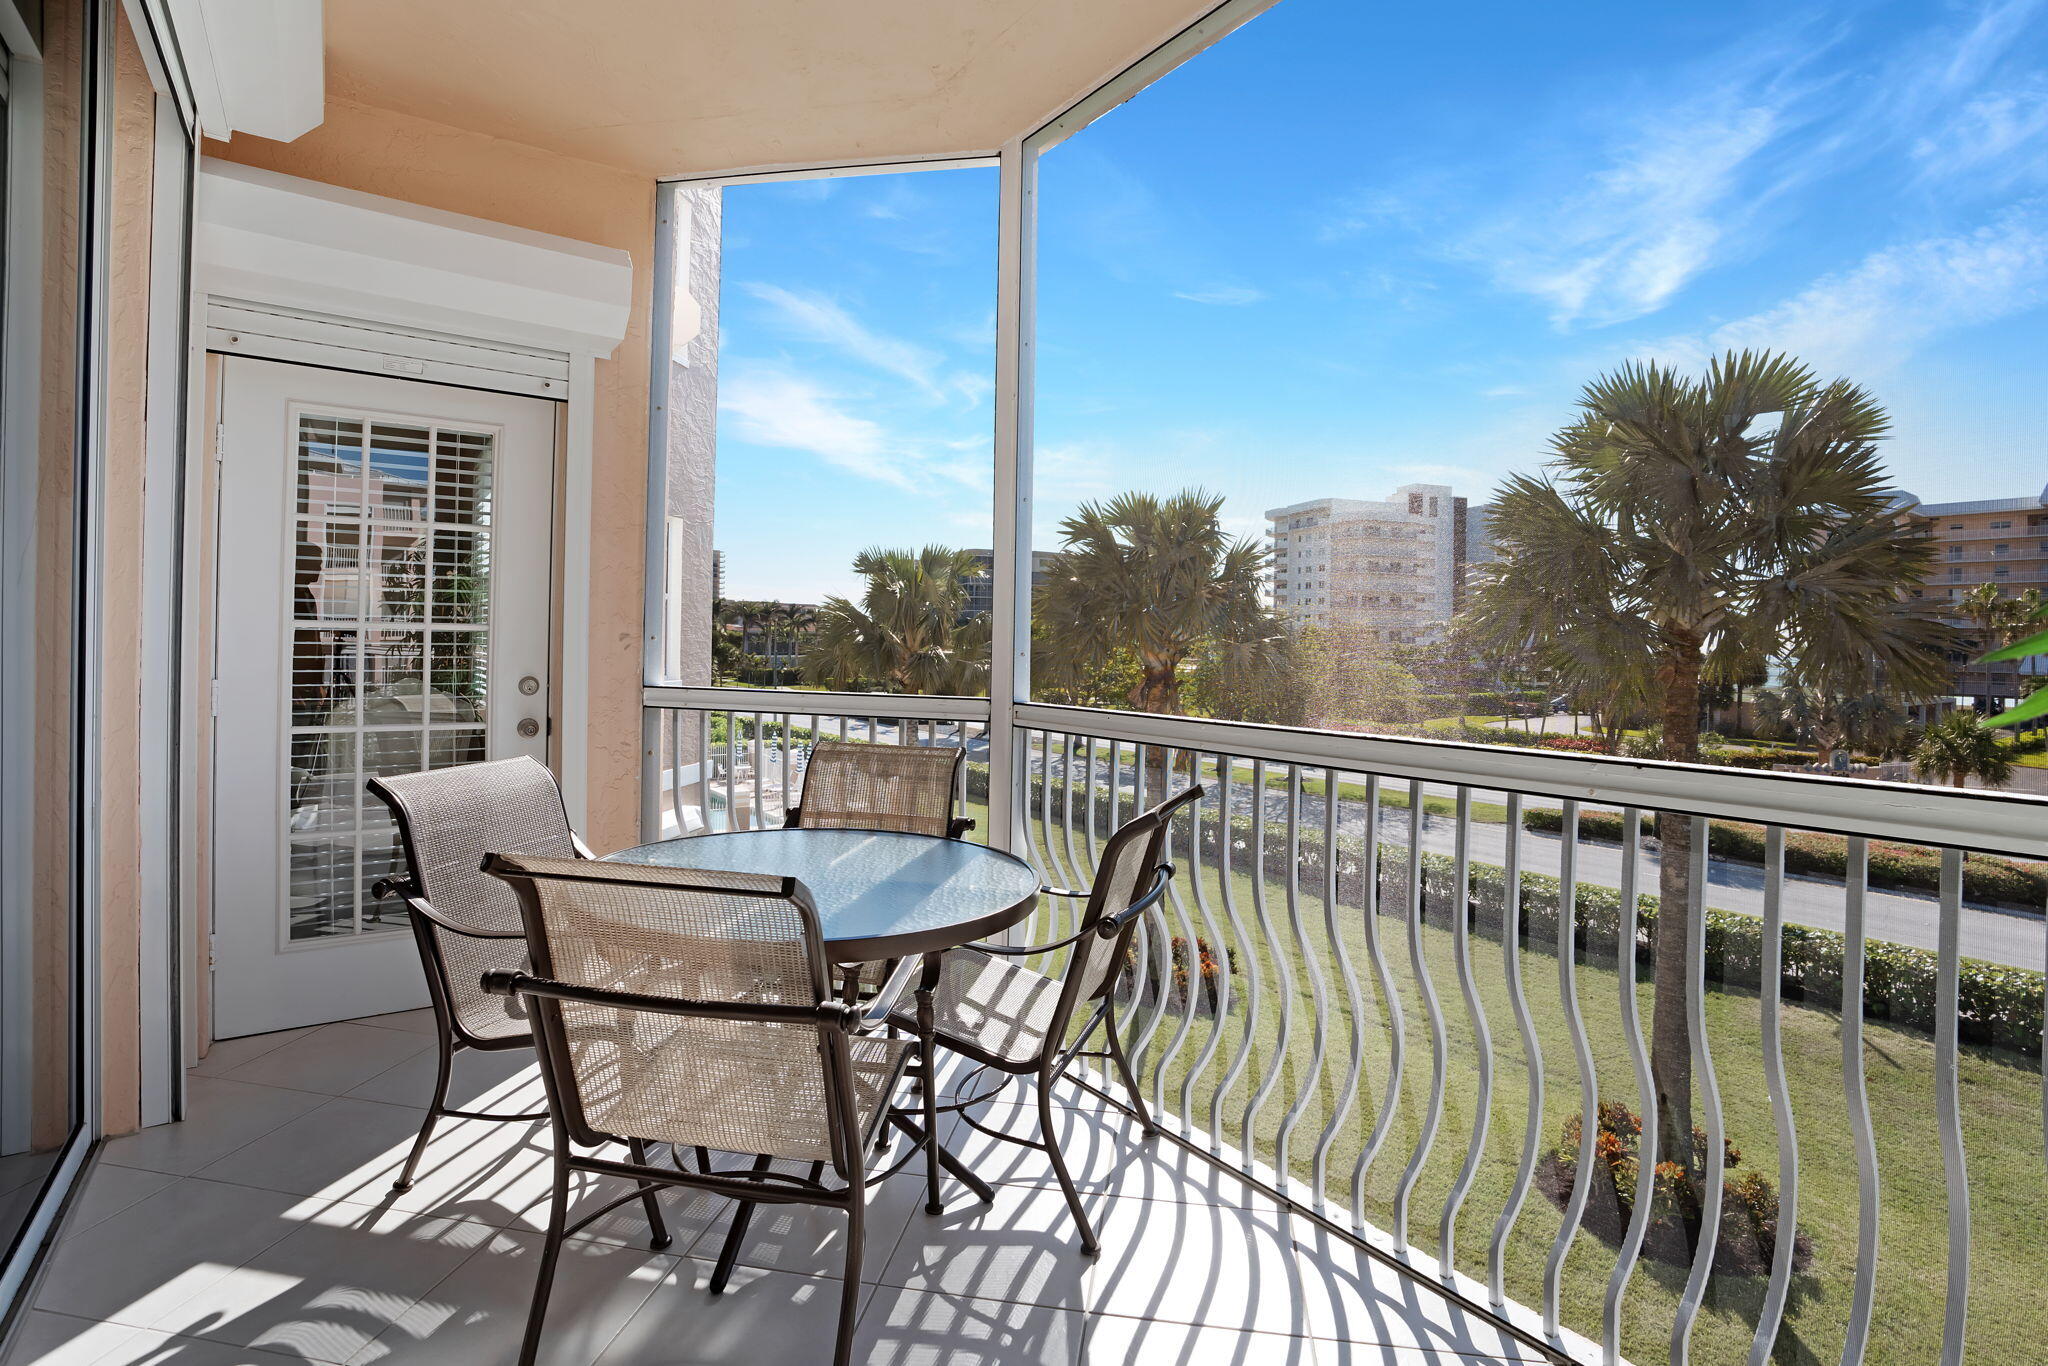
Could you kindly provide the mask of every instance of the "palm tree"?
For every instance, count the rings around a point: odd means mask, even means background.
[[[1185,669],[1200,656],[1236,679],[1254,678],[1278,665],[1288,646],[1288,630],[1261,600],[1269,553],[1253,539],[1228,536],[1220,524],[1221,496],[1192,488],[1164,498],[1143,492],[1125,492],[1106,502],[1085,504],[1061,523],[1063,549],[1048,562],[1033,612],[1044,631],[1046,665],[1055,678],[1081,676],[1124,649],[1135,657],[1140,675],[1126,697],[1134,710],[1180,714]]]
[[[1476,630],[1507,650],[1528,645],[1569,682],[1621,680],[1620,691],[1646,694],[1660,723],[1663,759],[1698,759],[1703,677],[1734,677],[1768,656],[1790,657],[1819,672],[1859,660],[1905,690],[1933,691],[1941,678],[1946,631],[1907,596],[1933,562],[1933,541],[1898,515],[1876,452],[1889,420],[1868,392],[1842,379],[1821,383],[1808,368],[1787,356],[1745,352],[1717,357],[1699,379],[1655,363],[1632,362],[1586,386],[1577,418],[1553,437],[1554,462],[1544,477],[1510,477],[1489,520],[1498,558],[1481,574],[1469,613]],[[1660,914],[1656,920],[1652,1056],[1664,1157],[1693,1164],[1690,1040],[1684,1015],[1692,823],[1676,814],[1660,821]]]
[[[1870,679],[1832,680],[1791,677],[1778,687],[1759,690],[1754,699],[1760,723],[1767,729],[1814,743],[1819,765],[1830,766],[1835,751],[1846,746],[1881,748],[1893,742],[1903,729],[1905,718],[1899,695]]]
[[[1950,783],[1959,788],[1967,786],[1967,780],[1974,777],[1985,787],[2002,788],[2010,783],[2016,763],[2011,750],[1970,711],[1955,711],[1928,728],[1912,756],[1914,768],[1925,781]]]
[[[802,662],[806,679],[822,686],[850,689],[876,686],[893,693],[975,695],[987,690],[991,628],[988,614],[966,615],[967,581],[987,572],[979,560],[966,552],[930,545],[918,551],[871,548],[857,555],[853,569],[868,581],[859,604],[834,594],[816,608],[813,641]]]

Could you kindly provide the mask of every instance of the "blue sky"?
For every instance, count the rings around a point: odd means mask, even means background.
[[[1443,482],[1478,500],[1507,472],[1535,467],[1582,383],[1630,356],[1694,366],[1724,346],[1782,348],[1871,387],[1895,419],[1886,454],[1899,484],[1931,502],[2038,492],[2048,476],[2048,3],[1628,6],[1363,7],[1334,0],[1285,1],[1044,157],[1040,173],[1037,426],[1039,545],[1075,502],[1132,487],[1165,490],[1196,482],[1224,493],[1232,525],[1255,533],[1266,508],[1315,496],[1384,497],[1401,482]],[[953,171],[731,189],[726,195],[718,532],[732,594],[808,599],[852,587],[847,561],[862,544],[989,544],[995,172]]]

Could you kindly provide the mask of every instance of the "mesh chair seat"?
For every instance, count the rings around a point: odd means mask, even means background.
[[[584,1110],[592,1126],[649,1140],[799,1161],[832,1161],[829,1138],[818,1122],[826,1104],[815,1043],[806,1039],[798,1054],[760,1036],[778,1033],[772,1026],[753,1025],[724,1030],[709,1039],[702,1027],[670,1029],[659,1040],[634,1040],[620,1053],[632,1082],[606,1097],[588,1080],[606,1067],[605,1045],[591,1045],[587,1031],[576,1064],[585,1077]],[[886,1116],[886,1105],[913,1044],[908,1040],[866,1036],[848,1040],[858,1130],[869,1139]]]
[[[934,990],[934,1031],[939,1041],[958,1050],[974,1053],[1001,1064],[1022,1068],[1036,1065],[1055,1026],[1062,982],[1022,965],[970,949],[954,949],[943,954],[941,976]],[[905,1013],[898,1022],[914,1030],[915,1016]]]

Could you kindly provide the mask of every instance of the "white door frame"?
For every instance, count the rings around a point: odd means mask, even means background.
[[[567,437],[563,453],[564,501],[562,657],[557,689],[562,780],[571,820],[581,821],[587,804],[592,472],[594,453],[595,361],[609,357],[626,332],[632,299],[632,265],[629,253],[207,158],[201,163],[197,263],[208,295],[459,338],[560,353],[568,360]]]
[[[569,816],[580,825],[588,804],[593,472],[597,359],[608,358],[626,332],[632,300],[632,262],[625,252],[206,158],[199,168],[194,258],[197,289],[206,296],[456,338],[557,353],[567,362],[565,437],[558,459],[563,534],[558,545],[562,590],[558,611],[561,648],[554,688],[558,766]],[[193,459],[210,457],[210,434],[200,432]],[[261,342],[235,348],[243,354],[267,354]],[[420,375],[410,357],[397,373]],[[506,392],[533,392],[507,382]],[[273,358],[299,359],[278,348]]]
[[[367,880],[382,873],[391,835],[369,818],[378,803],[354,792],[353,776],[300,811],[285,782],[304,724],[292,702],[304,663],[296,644],[307,630],[339,630],[364,650],[351,672],[363,692],[341,728],[354,734],[332,779],[370,770],[373,739],[382,735],[414,746],[401,772],[429,762],[435,740],[483,739],[488,749],[476,757],[545,756],[547,741],[532,723],[546,713],[557,414],[544,400],[237,356],[224,362],[216,683],[219,715],[214,746],[215,1029],[222,1038],[413,1008],[427,1003],[415,947],[385,908],[382,925],[302,938],[282,910],[296,892],[298,855],[345,849],[345,903],[354,906]],[[309,419],[358,424],[355,489],[312,494],[321,503],[339,498],[368,512],[376,491],[371,449],[377,424],[477,435],[490,444],[490,606],[477,642],[491,671],[484,718],[437,717],[429,684],[427,643],[442,615],[422,602],[418,620],[387,623],[418,643],[422,706],[415,726],[390,730],[360,715],[372,699],[373,636],[387,628],[385,615],[355,600],[343,619],[304,617],[292,604],[307,541],[295,451]],[[374,580],[373,525],[427,547],[426,526],[446,525],[436,503],[413,519],[342,521],[359,527],[354,572]],[[335,797],[364,802],[365,816],[301,827],[293,816],[331,811]],[[422,458],[420,496],[438,500],[446,490],[428,482]],[[522,674],[543,684],[529,693]],[[322,734],[337,720],[315,722]]]

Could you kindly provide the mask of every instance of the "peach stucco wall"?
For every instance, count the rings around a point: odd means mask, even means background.
[[[143,527],[151,214],[154,162],[155,93],[124,12],[116,36],[109,253],[107,402],[102,515],[100,746],[100,928],[102,1129],[107,1134],[129,1133],[139,1125],[141,914],[141,718],[144,686],[162,682],[141,677]]]
[[[209,155],[343,187],[627,251],[635,264],[634,302],[627,335],[612,356],[596,366],[591,593],[587,616],[590,665],[590,764],[585,838],[601,851],[637,842],[640,739],[641,630],[649,328],[656,186],[649,177],[390,111],[330,100],[321,126],[288,145],[246,136],[205,148]]]

